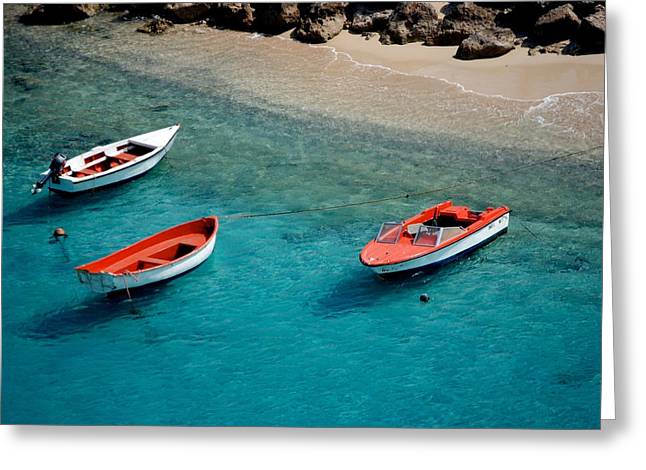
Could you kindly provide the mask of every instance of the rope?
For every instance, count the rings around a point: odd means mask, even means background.
[[[508,174],[536,166],[549,163],[569,157],[581,155],[588,152],[603,148],[603,144],[582,150],[540,160],[521,165],[507,170],[501,170],[495,175],[488,175],[468,180],[463,180],[443,187],[427,189],[422,191],[406,193],[379,198],[350,203],[280,211],[260,213],[245,213],[226,215],[219,217],[222,219],[227,219],[231,220],[281,216],[312,212],[320,212],[381,203],[389,201],[418,197],[448,190],[493,178],[501,174]]]
[[[129,289],[127,281],[127,278],[130,272],[126,271],[123,278],[126,291],[129,301],[132,301],[132,298]]]

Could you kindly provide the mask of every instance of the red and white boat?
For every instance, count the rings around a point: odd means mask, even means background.
[[[65,193],[79,193],[126,181],[142,175],[154,167],[169,151],[180,128],[180,123],[169,127],[133,137],[103,146],[98,146],[87,152],[68,159],[64,154],[57,153],[52,159],[48,170],[42,173],[39,179],[32,187],[32,194],[39,193],[46,184],[50,190]]]
[[[505,206],[495,208],[490,207],[482,211],[474,211],[464,206],[455,206],[450,200],[427,209],[403,222],[388,222],[383,224],[376,238],[365,246],[360,255],[360,261],[380,276],[385,276],[395,274],[410,273],[446,263],[481,246],[490,242],[508,230],[510,209]]]
[[[185,273],[203,263],[211,254],[214,248],[219,224],[217,216],[210,216],[181,224],[158,233],[100,259],[74,268],[81,283],[88,284],[93,291],[107,293],[130,289],[170,279]]]

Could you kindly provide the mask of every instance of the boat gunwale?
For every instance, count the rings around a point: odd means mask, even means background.
[[[187,258],[195,255],[205,249],[216,236],[219,228],[219,220],[217,216],[211,215],[179,224],[168,228],[144,238],[100,258],[81,265],[74,268],[75,271],[87,273],[89,276],[106,275],[117,278],[124,276],[130,276],[171,266]],[[210,235],[206,238],[205,242],[192,251],[180,257],[166,263],[144,269],[119,273],[115,273],[108,271],[91,271],[86,268],[92,264],[97,263],[111,256],[118,254],[139,244],[147,241],[166,232],[176,229],[180,227],[201,221],[209,220],[210,219],[214,221],[214,226]]]
[[[363,265],[371,268],[399,264],[409,262],[440,251],[449,247],[457,242],[477,233],[485,228],[490,224],[498,220],[512,211],[507,206],[499,206],[490,212],[495,212],[502,209],[502,213],[494,218],[492,218],[485,223],[484,220],[479,220],[475,222],[470,226],[465,229],[465,233],[450,239],[441,244],[434,247],[429,247],[430,249],[414,256],[396,261],[392,261],[368,264],[363,259],[363,249],[359,256],[360,261]],[[470,231],[469,228],[482,222],[482,226]],[[377,242],[374,239],[369,244]],[[409,218],[412,219],[418,215]]]

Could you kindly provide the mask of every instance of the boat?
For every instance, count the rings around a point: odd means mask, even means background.
[[[46,184],[51,191],[63,193],[79,193],[127,181],[142,175],[154,167],[166,154],[170,149],[180,128],[180,123],[172,126],[136,136],[106,145],[94,147],[92,150],[68,159],[64,154],[56,153],[53,157],[47,170],[41,174],[39,180],[32,185],[32,194],[39,193]]]
[[[381,277],[402,274],[411,274],[449,262],[490,242],[507,231],[509,224],[510,210],[507,206],[489,207],[482,211],[475,211],[465,206],[456,206],[450,201],[445,201],[427,209],[401,222],[389,222],[383,223],[376,238],[367,244],[360,253],[360,262]]]
[[[214,250],[219,223],[217,216],[210,216],[184,223],[162,231],[102,258],[74,268],[81,283],[86,284],[95,292],[108,293],[128,290],[177,277],[196,267],[205,261]]]

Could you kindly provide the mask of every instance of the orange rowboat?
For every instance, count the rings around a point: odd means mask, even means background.
[[[158,233],[102,258],[75,268],[80,282],[89,285],[93,291],[105,293],[114,292],[138,287],[170,279],[185,273],[203,263],[211,254],[214,248],[219,224],[217,216],[210,216],[181,224]]]

